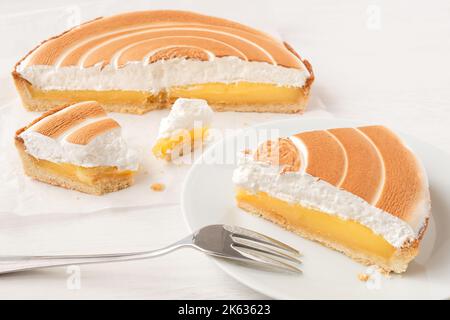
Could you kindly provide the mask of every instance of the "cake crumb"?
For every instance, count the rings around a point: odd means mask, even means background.
[[[161,183],[153,183],[151,186],[151,188],[153,191],[160,192],[164,190],[165,189],[165,185]]]
[[[358,279],[363,282],[367,282],[368,281],[370,277],[369,275],[364,273],[360,273],[359,275],[358,273]]]

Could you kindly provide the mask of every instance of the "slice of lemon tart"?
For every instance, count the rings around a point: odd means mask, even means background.
[[[15,138],[15,143],[22,161],[25,173],[34,179],[54,185],[87,193],[98,195],[119,190],[130,186],[133,182],[133,175],[138,168],[137,153],[128,147],[121,134],[121,127],[117,122],[108,116],[103,108],[97,102],[82,102],[76,104],[55,108],[47,112],[27,126],[17,131]]]
[[[301,58],[290,46],[265,33],[231,21],[184,11],[142,11],[101,18],[83,24],[42,43],[16,64],[13,77],[25,107],[33,111],[45,111],[60,104],[92,100],[100,102],[107,111],[124,112],[141,114],[154,109],[168,107],[179,97],[206,99],[215,110],[271,112],[299,112],[305,108],[314,77],[309,63]]]
[[[246,155],[234,172],[233,180],[237,187],[236,196],[238,206],[245,210],[259,215],[307,238],[321,243],[367,265],[377,265],[385,271],[400,273],[406,270],[409,262],[418,254],[419,243],[426,229],[430,213],[430,198],[426,173],[420,162],[396,134],[382,126],[368,126],[356,128],[340,128],[300,133],[277,141],[268,141]]]
[[[152,150],[153,154],[157,157],[169,161],[191,152],[197,147],[202,145],[208,134],[212,120],[213,112],[206,101],[201,99],[192,99],[179,98],[175,102],[168,116],[162,119],[160,125],[157,140]]]

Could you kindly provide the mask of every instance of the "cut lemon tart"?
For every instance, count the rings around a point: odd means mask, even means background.
[[[154,109],[168,107],[179,97],[206,99],[215,110],[274,112],[299,112],[305,108],[314,77],[309,63],[301,58],[290,46],[265,33],[231,21],[184,11],[142,11],[101,18],[88,22],[44,42],[17,63],[13,72],[13,77],[25,107],[34,111],[44,111],[61,104],[90,100],[99,101],[107,111],[136,113],[141,114]]]
[[[343,253],[360,262],[369,265],[376,265],[385,271],[400,273],[406,270],[409,262],[418,254],[419,245],[427,226],[430,213],[430,198],[426,174],[420,162],[396,134],[381,125],[355,128],[342,128],[305,132],[275,141],[268,141],[246,155],[234,172],[233,179],[236,186],[236,198],[239,208],[255,213],[308,239],[314,240]]]
[[[130,186],[133,182],[133,177],[138,167],[137,154],[129,148],[121,135],[121,127],[117,122],[108,116],[103,108],[97,102],[83,102],[72,105],[64,106],[50,110],[27,126],[17,131],[15,138],[15,143],[22,161],[25,173],[34,179],[54,185],[87,193],[98,195],[119,190]]]

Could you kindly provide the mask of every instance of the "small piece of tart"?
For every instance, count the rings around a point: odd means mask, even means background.
[[[396,134],[382,126],[368,126],[356,128],[340,128],[300,133],[290,137],[264,143],[256,150],[246,155],[232,176],[237,188],[236,195],[238,206],[247,211],[255,213],[304,237],[321,243],[367,265],[376,265],[385,271],[400,273],[406,270],[409,262],[418,254],[419,245],[427,226],[430,213],[430,198],[426,173],[420,162]]]
[[[162,119],[161,121],[157,140],[152,150],[153,154],[158,158],[164,159],[168,161],[181,156],[190,152],[196,148],[202,145],[207,136],[212,120],[213,112],[206,101],[201,99],[190,99],[179,98],[175,102],[168,116]]]
[[[184,11],[141,11],[100,18],[83,24],[44,42],[17,63],[13,72],[13,77],[24,106],[31,111],[45,111],[62,104],[91,100],[99,101],[107,111],[141,114],[155,109],[169,107],[178,97],[206,99],[215,111],[244,111],[292,113],[302,111],[306,106],[314,77],[310,63],[303,59],[287,44],[265,33],[231,21]]]
[[[24,171],[29,176],[37,180],[65,188],[96,195],[117,191],[129,187],[133,182],[133,177],[138,168],[137,154],[128,147],[122,136],[120,125],[106,114],[105,110],[96,102],[83,102],[67,106],[63,106],[50,110],[27,126],[16,132],[15,143],[23,164]]]

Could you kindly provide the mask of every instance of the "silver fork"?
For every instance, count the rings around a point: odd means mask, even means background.
[[[146,259],[160,256],[184,247],[194,248],[209,255],[248,263],[252,263],[297,273],[302,271],[299,267],[301,263],[300,254],[297,250],[277,240],[253,231],[241,227],[225,225],[210,225],[202,228],[190,235],[166,247],[157,250],[127,253],[84,255],[27,256],[0,256],[0,274],[43,268],[74,265],[106,263]]]

